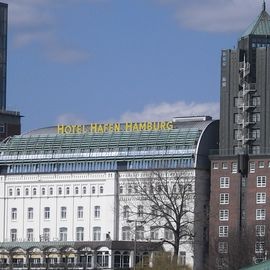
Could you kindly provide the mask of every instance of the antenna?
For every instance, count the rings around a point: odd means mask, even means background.
[[[263,0],[263,11],[267,10],[266,9],[266,4],[265,0]]]

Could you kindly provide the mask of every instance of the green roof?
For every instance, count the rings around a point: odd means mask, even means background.
[[[241,37],[245,37],[249,35],[270,35],[270,18],[269,14],[265,11],[265,4],[264,7],[260,14],[256,19],[247,29]]]

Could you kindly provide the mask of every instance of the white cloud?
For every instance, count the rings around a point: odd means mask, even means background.
[[[9,0],[9,22],[13,29],[11,43],[16,48],[25,47],[34,44],[42,49],[41,51],[46,58],[52,61],[65,64],[70,63],[86,61],[89,57],[89,53],[86,51],[72,46],[73,40],[69,40],[68,43],[64,43],[57,35],[54,29],[54,24],[57,23],[55,17],[53,17],[51,10],[56,5],[63,5],[63,1],[49,0]],[[72,0],[66,0],[65,5]]]
[[[83,119],[79,116],[75,114],[71,113],[64,113],[60,115],[59,115],[56,120],[56,124],[84,124],[89,123],[84,119]]]
[[[186,1],[164,0],[156,0],[162,4],[172,5],[174,8],[174,16],[181,26],[189,29],[201,31],[218,32],[225,32],[244,31],[247,27],[256,17],[259,13],[262,7],[260,1],[248,0],[200,0]]]
[[[199,103],[192,102],[187,104],[185,101],[178,101],[174,103],[168,103],[154,104],[146,105],[144,109],[140,112],[125,112],[120,118],[120,122],[131,121],[151,121],[166,120],[174,118],[172,117],[188,116],[209,115],[215,118],[219,117],[219,102]]]

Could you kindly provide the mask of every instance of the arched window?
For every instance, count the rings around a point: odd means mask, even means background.
[[[58,195],[62,195],[62,187],[59,187],[58,190]]]
[[[95,194],[96,190],[95,186],[92,186],[92,194]]]
[[[13,191],[10,187],[9,192],[9,196],[13,196]]]
[[[87,189],[86,186],[83,186],[83,194],[86,194],[87,193]]]
[[[50,195],[53,195],[53,187],[50,187],[49,191]]]
[[[37,188],[33,188],[32,192],[33,196],[37,195]]]
[[[66,187],[66,195],[69,195],[70,193],[70,188],[68,187]]]
[[[19,196],[20,196],[20,188],[17,188],[16,191],[16,195]]]
[[[46,193],[46,191],[44,187],[43,187],[41,191],[42,195],[45,195]]]
[[[79,188],[77,187],[75,187],[75,194],[79,194]]]
[[[26,188],[25,191],[25,196],[29,196],[29,188]]]
[[[103,194],[104,188],[103,186],[100,186],[100,194]]]
[[[122,184],[119,188],[119,193],[122,194],[123,194],[123,188]]]

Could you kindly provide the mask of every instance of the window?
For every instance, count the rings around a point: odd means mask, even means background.
[[[128,187],[128,194],[131,194],[132,192],[132,186],[130,184]]]
[[[109,252],[107,251],[97,251],[97,258],[96,256],[97,263],[100,267],[104,268],[108,268],[109,264]]]
[[[20,196],[20,188],[17,188],[16,191],[16,196]]]
[[[61,219],[66,219],[67,217],[67,208],[65,207],[61,207],[61,212],[60,210],[61,214],[60,212],[61,216]]]
[[[95,206],[94,209],[94,217],[96,218],[100,218],[100,206]]]
[[[251,121],[257,123],[255,122],[260,122],[260,113],[252,113],[251,116]]]
[[[34,212],[33,214],[33,209],[31,206],[29,209],[28,207],[27,214],[27,219],[29,220],[33,220],[33,216]]]
[[[219,237],[228,237],[228,226],[219,226]]]
[[[219,167],[217,162],[213,162],[212,167],[214,169],[218,169]]]
[[[13,191],[10,187],[9,192],[9,196],[13,196]]]
[[[238,169],[237,162],[232,162],[231,167],[231,172],[233,173],[237,173],[238,171]]]
[[[25,196],[29,196],[29,188],[26,188],[25,191]]]
[[[33,239],[33,230],[34,229],[31,228],[27,229],[27,241],[31,241],[32,243]]]
[[[48,220],[49,218],[50,220],[50,207],[45,207],[44,210],[44,219]]]
[[[32,190],[32,194],[33,196],[37,195],[37,188],[33,188]]]
[[[219,210],[219,220],[222,221],[228,221],[229,219],[229,210],[227,209],[221,209],[223,210]]]
[[[266,187],[266,176],[257,176],[257,187]]]
[[[82,189],[84,195],[85,194],[87,193],[87,189],[86,186],[83,186],[83,191]]]
[[[150,239],[155,240],[159,240],[159,231],[158,227],[154,226],[151,226],[150,229]]]
[[[164,236],[166,240],[173,240],[174,238],[173,232],[172,231],[168,229],[164,229]]]
[[[257,192],[256,195],[256,204],[265,204],[266,202],[266,193],[264,192]]]
[[[227,162],[222,162],[222,169],[228,169],[228,167]]]
[[[119,188],[119,193],[122,194],[123,194],[123,188],[122,184]]]
[[[265,225],[256,225],[256,236],[265,236]]]
[[[46,194],[46,191],[44,187],[41,189],[41,194],[44,195]]]
[[[139,240],[144,240],[144,227],[142,226],[137,226],[136,231],[136,238]]]
[[[264,168],[265,164],[264,161],[259,161],[258,164],[259,169],[260,168]]]
[[[258,242],[256,242],[255,245],[255,253],[264,253],[265,249],[265,243],[260,241]]]
[[[242,131],[237,129],[235,129],[234,132],[234,139],[237,140],[241,140],[242,138]]]
[[[50,187],[49,190],[49,194],[52,195],[53,195],[53,187]]]
[[[258,96],[256,97],[255,95],[253,98],[252,96],[251,103],[253,106],[260,106],[261,102],[260,97]]]
[[[102,186],[100,186],[100,194],[103,194],[104,190],[104,187]]]
[[[256,220],[265,220],[266,216],[266,210],[264,209],[256,209]]]
[[[93,241],[100,241],[101,239],[101,227],[93,227]]]
[[[10,233],[11,241],[13,242],[17,241],[17,229],[11,229]]]
[[[96,190],[95,186],[92,186],[92,194],[95,194]]]
[[[130,210],[129,206],[127,205],[126,204],[123,208],[123,217],[124,219],[128,219],[129,218]]]
[[[254,139],[259,139],[260,137],[260,129],[253,129],[251,132],[251,138]]]
[[[222,254],[224,254],[228,253],[228,242],[219,242],[218,245],[218,252]]]
[[[77,217],[78,219],[82,219],[83,217],[83,206],[78,206],[77,211]]]
[[[138,218],[142,218],[143,216],[143,206],[142,205],[138,205],[137,210],[137,214]]]
[[[77,227],[76,230],[76,240],[79,241],[83,241],[84,239],[84,227]]]
[[[256,146],[251,146],[251,153],[254,154],[260,154],[260,146],[258,146],[254,145]]]
[[[130,240],[131,239],[130,235],[131,237],[130,227],[129,226],[125,226],[123,227],[122,228],[122,240]]]
[[[69,195],[70,193],[70,187],[66,187],[66,195]]]
[[[58,187],[58,195],[62,195],[62,187]]]
[[[11,220],[14,220],[12,221],[17,220],[17,208],[12,208],[11,211]]]
[[[50,229],[48,228],[44,228],[43,231],[43,241],[50,241]]]
[[[229,188],[230,186],[230,178],[228,177],[220,177],[220,188]]]
[[[220,196],[220,204],[229,204],[229,193],[221,193]]]
[[[186,252],[184,251],[180,251],[179,261],[180,265],[186,265]]]
[[[75,193],[76,195],[79,194],[79,187],[75,187]]]
[[[67,228],[65,227],[61,227],[59,230],[59,237],[60,241],[67,241]]]
[[[253,161],[249,163],[249,171],[250,173],[254,173],[255,171],[255,161],[254,163]]]

